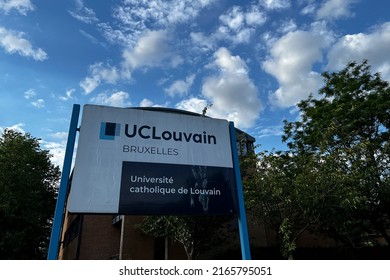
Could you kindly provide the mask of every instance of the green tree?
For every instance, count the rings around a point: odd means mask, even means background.
[[[249,161],[253,161],[251,165],[256,167],[251,174],[246,174],[243,178],[247,207],[252,214],[263,223],[269,226],[274,232],[279,243],[281,254],[288,259],[293,259],[298,240],[305,232],[317,230],[319,220],[323,218],[329,199],[335,191],[336,182],[342,174],[337,174],[335,167],[327,162],[322,158],[312,155],[301,156],[292,154],[288,152],[262,152],[255,156],[244,160]],[[333,181],[333,185],[329,184],[329,181]],[[332,172],[333,176],[327,177]]]
[[[363,246],[372,241],[371,237],[380,233],[390,246],[389,225],[390,206],[389,202],[390,148],[389,144],[390,112],[390,90],[389,83],[382,80],[379,73],[372,74],[367,61],[363,61],[360,65],[355,62],[349,63],[343,70],[334,73],[324,72],[323,75],[325,83],[324,87],[319,91],[321,98],[317,99],[311,97],[299,103],[302,119],[296,122],[285,122],[285,132],[284,139],[288,144],[292,152],[298,155],[309,154],[315,154],[329,160],[338,167],[340,173],[343,173],[343,178],[337,182],[337,196],[333,197],[333,207],[328,208],[329,213],[323,221],[322,228],[347,244],[354,246]]]
[[[6,129],[0,137],[0,259],[44,259],[46,255],[53,215],[55,206],[55,202],[60,172],[59,168],[54,166],[50,161],[50,156],[48,152],[40,148],[39,140],[33,137],[29,134],[24,134],[11,130]]]
[[[282,152],[262,152],[251,158],[246,159],[248,166],[255,166],[244,178],[244,185],[247,203],[251,211],[260,219],[274,229],[279,241],[282,254],[287,258],[292,258],[296,247],[296,242],[306,230],[321,233],[354,247],[373,245],[378,233],[390,244],[389,230],[390,200],[390,150],[389,141],[390,111],[390,88],[388,83],[382,80],[379,74],[371,74],[368,62],[364,61],[360,64],[352,62],[339,72],[331,73],[323,72],[325,86],[318,91],[320,97],[316,99],[311,96],[298,104],[302,119],[294,122],[285,122],[283,140],[287,142],[289,150]]]
[[[223,216],[147,216],[143,223],[138,226],[145,233],[155,237],[163,237],[170,238],[182,244],[189,260],[196,259],[203,252],[223,236],[222,225],[231,219],[231,217]]]

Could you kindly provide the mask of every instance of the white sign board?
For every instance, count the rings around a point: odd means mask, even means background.
[[[162,213],[167,214],[174,205],[169,206],[167,211],[162,205],[171,202],[188,201],[190,207],[196,208],[196,204],[202,203],[202,210],[206,212],[213,208],[213,200],[217,204],[223,205],[226,199],[234,204],[235,185],[234,180],[230,138],[229,133],[229,123],[225,120],[213,119],[205,117],[179,114],[170,112],[120,108],[91,105],[84,105],[73,177],[68,203],[68,211],[80,213],[121,213],[148,214],[143,212],[154,204],[162,206]],[[135,211],[133,205],[137,202],[142,209]],[[234,211],[226,209],[222,211]]]

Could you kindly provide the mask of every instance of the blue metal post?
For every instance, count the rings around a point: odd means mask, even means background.
[[[240,238],[242,258],[244,260],[251,260],[251,255],[250,251],[249,238],[247,223],[245,205],[244,200],[243,189],[240,171],[238,154],[236,137],[234,124],[233,122],[229,122],[230,135],[231,139],[232,154],[233,158],[233,162],[235,173],[236,183],[238,196],[239,214],[238,221]]]
[[[67,191],[70,175],[73,154],[76,135],[78,123],[80,108],[80,104],[74,104],[73,107],[67,142],[64,161],[61,178],[57,201],[55,210],[53,223],[49,247],[48,254],[48,260],[57,260],[61,236],[61,232],[63,221],[63,217],[65,205]]]

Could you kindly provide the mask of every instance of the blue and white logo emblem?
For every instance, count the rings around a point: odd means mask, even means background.
[[[103,140],[115,140],[115,136],[119,136],[120,134],[120,125],[119,123],[103,122],[102,121],[100,128],[100,134],[99,138]]]

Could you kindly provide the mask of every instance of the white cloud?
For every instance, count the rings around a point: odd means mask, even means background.
[[[270,10],[286,9],[290,7],[291,5],[289,0],[261,0],[259,1],[262,6],[267,9]]]
[[[64,140],[67,139],[68,135],[68,132],[56,132],[49,135],[53,137],[53,138],[60,139]]]
[[[216,34],[216,37],[227,40],[231,41],[234,44],[245,44],[249,43],[252,36],[255,30],[252,28],[243,28],[232,32],[225,27],[226,26],[221,26],[218,30]]]
[[[206,99],[201,99],[196,97],[192,97],[192,98],[180,101],[181,102],[177,103],[175,107],[178,109],[179,109],[196,113],[201,114],[202,114],[203,109],[208,105],[208,103]]]
[[[188,93],[189,88],[191,87],[193,83],[195,78],[195,74],[190,74],[192,75],[187,76],[185,80],[177,80],[175,81],[167,88],[165,90],[169,96],[173,97],[176,95],[182,96]]]
[[[236,44],[245,43],[249,43],[251,38],[255,31],[255,28],[265,23],[267,18],[265,14],[261,12],[257,6],[252,5],[245,8],[245,9],[239,6],[234,6],[227,11],[226,13],[222,14],[219,18],[221,25],[213,35],[212,33],[212,38],[216,38],[213,40],[229,40]]]
[[[103,93],[98,94],[96,97],[91,98],[91,102],[102,105],[105,105],[119,107],[124,107],[131,106],[131,102],[127,99],[129,99],[129,94],[125,92],[121,91],[116,92],[111,94]]]
[[[283,127],[283,125],[276,125],[274,126],[269,126],[264,128],[260,128],[258,134],[257,132],[257,137],[260,138],[272,136],[280,136],[284,134]]]
[[[43,149],[48,150],[51,156],[51,161],[55,166],[59,166],[62,170],[65,155],[66,145],[66,140],[63,140],[59,142],[52,142],[41,140],[40,143]]]
[[[67,138],[68,136],[68,132],[62,131],[57,131],[59,132],[50,133],[49,136],[54,139],[54,141],[50,141],[42,140],[40,142],[42,148],[46,150],[49,150],[49,152],[51,156],[51,161],[54,165],[59,166],[62,170],[65,155]],[[74,164],[75,157],[76,153],[74,151],[72,164]],[[75,149],[77,149],[77,141],[75,144]]]
[[[85,6],[84,2],[81,0],[75,0],[75,9],[71,11],[68,11],[70,15],[80,21],[88,24],[98,22],[98,20],[94,11],[91,9]]]
[[[32,89],[28,89],[30,90],[27,90],[24,94],[25,99],[30,99],[36,96],[36,92]]]
[[[74,91],[75,93],[75,89],[71,88],[73,89],[70,89],[66,90],[66,91],[65,95],[59,97],[60,100],[65,101],[70,100],[68,99],[72,99],[74,98],[73,95]]]
[[[39,109],[44,108],[45,106],[45,101],[42,99],[38,99],[30,103],[33,105],[33,106]]]
[[[13,130],[21,133],[24,134],[26,133],[23,127],[26,125],[23,123],[18,123],[11,126],[5,127],[0,127],[0,133],[3,133],[5,129]]]
[[[43,50],[41,48],[35,49],[27,39],[23,38],[25,34],[23,33],[5,29],[4,27],[0,27],[0,47],[4,48],[6,52],[11,54],[16,53],[22,56],[31,57],[35,60],[40,61],[46,60],[48,57],[47,53]]]
[[[150,100],[145,98],[140,102],[139,106],[142,107],[151,107],[155,104]]]
[[[315,13],[316,11],[316,6],[315,4],[310,2],[310,3],[306,4],[308,5],[306,6],[302,9],[300,13],[303,15],[310,15]]]
[[[290,19],[290,20],[285,21],[281,23],[280,27],[277,29],[283,34],[294,31],[297,29],[297,26],[294,20]]]
[[[233,6],[227,13],[220,16],[219,18],[222,23],[230,28],[230,29],[235,30],[242,28],[245,22],[245,16],[242,11],[241,7],[237,6]]]
[[[300,101],[307,98],[312,93],[315,97],[318,90],[322,84],[322,79],[321,74],[313,71],[311,71],[305,74],[296,75],[295,74],[296,78],[294,82],[282,85],[273,93],[269,97],[271,104],[280,107],[288,107],[292,106],[296,104]]]
[[[80,82],[80,86],[84,89],[85,93],[88,94],[92,92],[94,90],[103,82],[107,83],[114,84],[122,77],[116,67],[113,67],[109,65],[103,65],[103,63],[99,62],[92,65],[90,65],[89,69],[90,75]]]
[[[258,7],[253,5],[249,9],[245,14],[245,19],[246,23],[250,26],[255,26],[264,24],[267,19],[266,14],[260,11]]]
[[[131,72],[137,68],[148,67],[154,67],[164,65],[175,67],[182,63],[182,59],[171,52],[169,45],[169,36],[167,32],[163,30],[158,31],[149,31],[144,34],[139,40],[134,48],[135,49],[126,49],[123,53],[124,62],[123,63],[124,68]]]
[[[316,62],[323,61],[322,53],[323,49],[329,46],[332,41],[332,36],[324,30],[319,30],[316,25],[312,31],[302,31],[300,30],[288,33],[275,42],[270,51],[270,56],[263,64],[264,70],[275,77],[279,83],[279,88],[269,97],[272,104],[279,107],[287,107],[292,106],[304,98],[308,97],[310,93],[315,94],[323,82],[320,73],[312,71],[312,65]]]
[[[257,96],[257,90],[253,82],[248,75],[248,68],[244,61],[238,56],[234,56],[225,48],[221,48],[215,52],[213,66],[219,70],[219,75],[206,78],[202,87],[203,96],[208,99],[212,105],[208,112],[210,116],[227,119],[235,122],[236,127],[247,128],[253,126],[254,122],[258,119],[262,106],[261,102]]]
[[[133,45],[135,41],[140,32],[136,29],[132,33],[127,32],[127,29],[121,28],[117,29],[106,22],[101,22],[97,24],[97,29],[101,32],[103,36],[109,43],[114,44],[125,46]]]
[[[379,26],[370,33],[366,34],[362,33],[346,35],[340,38],[331,48],[328,53],[328,62],[327,69],[332,70],[340,70],[345,67],[348,62],[355,61],[359,63],[365,59],[367,59],[373,70],[381,72],[383,78],[390,82],[390,60],[389,56],[390,42],[390,21]]]
[[[0,10],[3,10],[6,14],[10,12],[9,11],[13,9],[17,10],[20,14],[25,15],[29,11],[33,11],[34,9],[34,7],[30,0],[0,0]]]
[[[168,103],[162,104],[156,104],[150,100],[146,98],[145,98],[140,102],[139,107],[170,107],[167,105],[169,105]]]
[[[202,9],[212,4],[216,0],[174,0],[168,1],[146,0],[126,0],[122,5],[114,9],[114,15],[116,18],[130,27],[147,28],[145,24],[156,25],[153,27],[164,28],[169,26],[192,21],[196,17],[198,16]]]
[[[349,17],[353,15],[350,10],[350,6],[354,3],[357,1],[355,0],[326,0],[321,6],[318,10],[317,13],[317,19],[337,19],[343,17]]]
[[[99,41],[98,39],[85,31],[81,29],[79,30],[80,34],[81,34],[91,42],[91,43],[99,45],[104,48],[107,49],[108,49],[107,44],[104,42]]]
[[[218,66],[222,73],[226,73],[241,74],[246,75],[248,71],[246,63],[238,56],[232,56],[227,48],[220,48],[214,55],[215,58],[214,65]]]
[[[217,1],[215,0],[172,0],[168,1],[148,0],[126,0],[119,4],[113,8],[113,17],[115,20],[115,24],[103,23],[99,23],[98,27],[109,42],[115,44],[119,44],[129,49],[134,48],[139,39],[150,30],[171,30],[175,29],[177,25],[187,23],[192,23],[197,16],[201,14],[202,10]]]
[[[216,38],[213,36],[209,36],[209,37],[200,32],[191,32],[190,35],[192,43],[198,48],[202,50],[203,51],[213,50],[216,44]]]
[[[250,42],[258,27],[264,24],[267,20],[266,14],[260,10],[259,6],[252,4],[248,5],[242,6],[234,6],[230,8],[224,13],[219,16],[219,20],[220,24],[215,31],[207,35],[201,32],[194,32],[190,33],[191,40],[195,48],[205,51],[214,50],[219,41],[228,41],[236,45],[239,44],[246,44]]]
[[[92,92],[94,90],[100,85],[100,79],[98,75],[95,76],[87,77],[82,81],[81,80],[80,85],[84,90],[87,95],[88,94]]]
[[[106,83],[115,84],[122,79],[131,79],[133,70],[151,67],[176,67],[184,61],[180,56],[173,54],[169,45],[170,39],[167,31],[161,30],[159,31],[148,31],[141,37],[139,39],[134,48],[127,48],[122,52],[123,60],[120,69],[109,65],[105,65],[101,62],[93,64],[89,68],[90,73],[84,80],[80,82],[80,86],[84,89],[85,93],[88,94],[95,90],[101,83]]]

